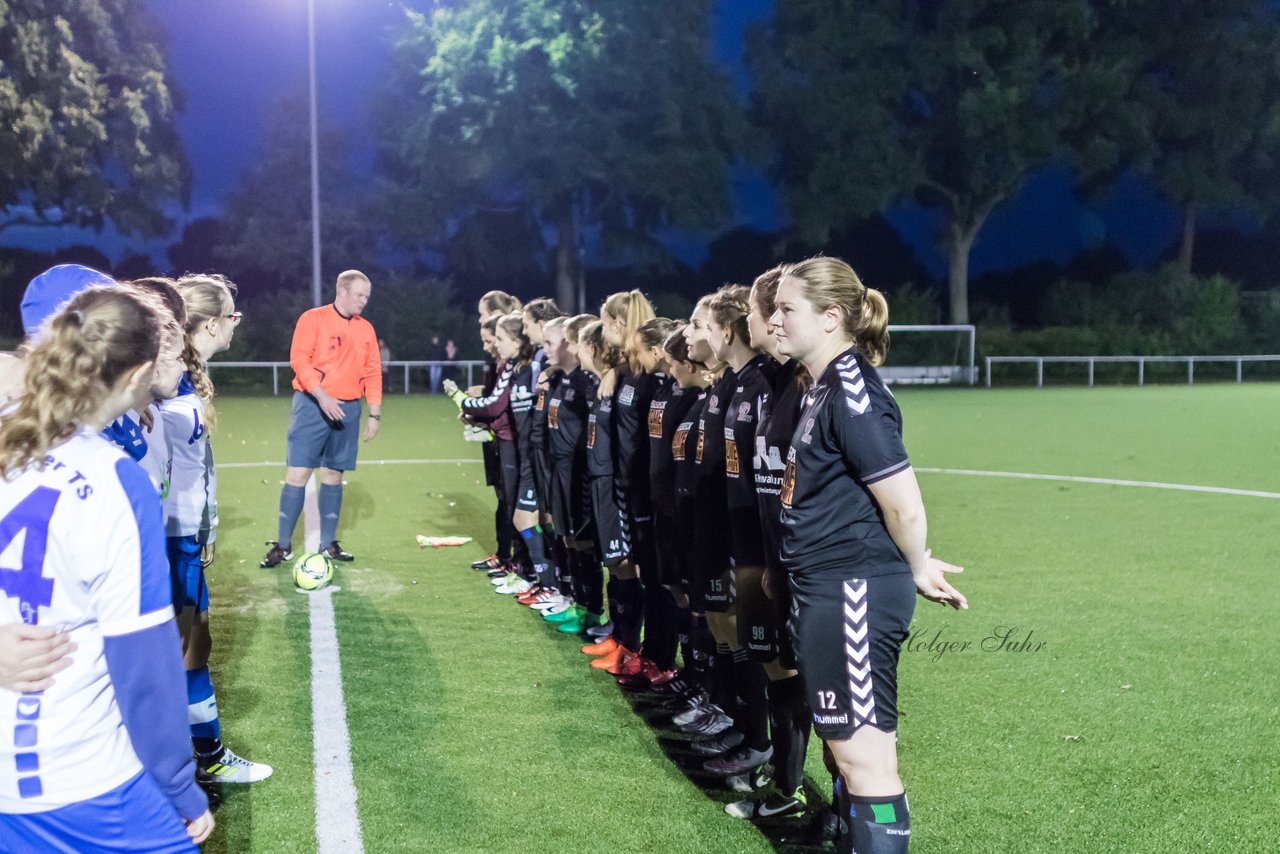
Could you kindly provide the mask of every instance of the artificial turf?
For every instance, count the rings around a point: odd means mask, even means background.
[[[913,811],[913,852],[1275,850],[1280,839],[1280,758],[1270,739],[1280,728],[1276,643],[1280,601],[1272,589],[1277,535],[1277,499],[1102,485],[921,473],[935,553],[968,569],[957,582],[973,606],[960,614],[920,600],[900,672],[900,760]],[[349,475],[341,536],[357,560],[338,569],[335,603],[359,811],[367,851],[773,851],[779,828],[756,829],[721,812],[733,795],[690,773],[678,740],[578,652],[576,643],[491,589],[467,564],[492,546],[492,495],[476,462],[374,464],[374,460],[479,460],[479,446],[462,442],[451,404],[439,397],[390,397],[380,436],[361,449],[361,467]],[[221,523],[218,561],[211,572],[215,674],[227,742],[241,754],[275,765],[273,779],[227,792],[208,851],[305,851],[315,849],[307,604],[284,572],[257,569],[264,539],[273,538],[282,467],[228,467],[282,460],[288,399],[221,398],[216,433]],[[918,467],[1045,473],[1280,491],[1280,385],[900,391],[908,449]],[[470,546],[419,551],[416,533],[474,535]],[[808,766],[815,801],[827,785],[815,742]]]

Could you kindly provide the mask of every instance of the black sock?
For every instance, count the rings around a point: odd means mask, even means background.
[[[694,653],[692,642],[692,614],[687,608],[682,608],[674,604],[674,617],[677,630],[677,644],[685,670],[692,670]]]
[[[608,603],[609,618],[613,625],[613,637],[617,641],[617,634],[620,621],[618,614],[620,601],[618,589],[619,581],[611,575],[605,587]]]
[[[735,683],[732,651],[728,645],[716,641],[714,654],[711,660],[711,676],[709,690],[712,702],[731,716],[735,710],[736,687]]]
[[[713,693],[713,663],[716,651],[716,644],[707,624],[705,614],[691,615],[690,636],[690,644],[692,651],[692,659],[686,659],[686,667],[690,669],[696,681],[709,695]]]
[[[656,583],[644,585],[644,656],[656,664],[660,670],[666,671],[674,669],[677,643],[676,608],[675,602],[670,593],[663,585]]]
[[[803,784],[804,765],[810,730],[810,714],[802,678],[798,675],[770,682],[768,687],[771,730],[771,740],[774,750],[772,761],[778,790],[788,796]]]
[[[895,796],[873,797],[849,796],[850,810],[847,814],[854,851],[858,854],[907,854],[910,835],[910,824],[906,795],[902,793]]]
[[[614,640],[626,649],[633,652],[639,650],[643,620],[644,595],[642,585],[638,578],[620,579],[616,582],[619,605],[615,615]]]
[[[216,760],[224,749],[222,742],[217,738],[195,737],[192,740],[195,753],[202,761],[207,762],[212,760]]]
[[[756,751],[764,751],[770,747],[768,720],[768,681],[762,663],[751,659],[745,648],[732,651],[733,664],[737,685],[738,710],[731,713],[737,729],[744,734],[744,745]]]

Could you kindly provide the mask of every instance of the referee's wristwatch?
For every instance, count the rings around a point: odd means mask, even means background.
[[[367,417],[371,419],[381,421],[381,414],[374,414],[370,413]]]

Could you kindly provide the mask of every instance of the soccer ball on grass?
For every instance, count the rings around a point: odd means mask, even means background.
[[[309,553],[303,555],[294,563],[293,576],[295,584],[299,589],[312,592],[322,589],[331,583],[333,576],[333,565],[327,556],[317,553]]]

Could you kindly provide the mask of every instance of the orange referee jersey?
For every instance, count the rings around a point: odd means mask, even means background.
[[[343,317],[332,304],[307,310],[298,319],[291,344],[290,363],[295,373],[293,389],[308,394],[318,386],[338,400],[354,400],[364,396],[372,406],[382,402],[382,374],[380,353],[375,332],[371,324],[361,316]]]

